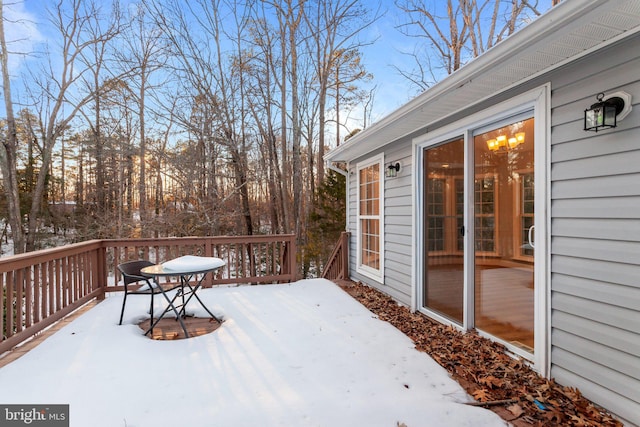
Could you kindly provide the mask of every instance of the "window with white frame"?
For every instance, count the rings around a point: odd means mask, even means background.
[[[358,260],[358,272],[379,279],[382,275],[383,255],[382,250],[383,228],[382,213],[383,177],[383,164],[382,157],[378,157],[367,162],[358,165]]]

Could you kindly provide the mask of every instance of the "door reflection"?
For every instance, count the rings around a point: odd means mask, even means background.
[[[463,322],[463,300],[464,272],[463,257],[464,251],[463,226],[464,198],[464,142],[463,137],[425,150],[423,159],[425,174],[424,196],[425,232],[424,240],[426,250],[425,275],[423,285],[423,306],[440,314],[460,324]]]
[[[533,119],[529,119],[474,136],[475,181],[474,185],[475,317],[476,327],[529,352],[534,352],[534,243],[531,238],[534,224],[534,160]]]

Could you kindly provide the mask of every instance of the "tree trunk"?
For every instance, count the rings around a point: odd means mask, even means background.
[[[6,114],[7,129],[6,138],[3,144],[4,149],[0,156],[0,163],[2,167],[3,177],[9,212],[9,223],[11,227],[11,231],[14,244],[14,253],[18,254],[25,252],[25,237],[22,223],[17,172],[17,135],[15,119],[13,109],[9,72],[8,69],[8,52],[5,38],[4,25],[4,7],[3,0],[0,0],[0,49],[4,98]]]
[[[141,84],[139,94],[139,102],[140,138],[139,161],[139,181],[138,185],[139,195],[139,211],[140,221],[142,225],[142,237],[144,237],[144,225],[147,219],[146,208],[146,145],[145,122],[145,83],[146,77],[145,68],[143,65],[141,73]]]
[[[291,78],[291,116],[292,138],[292,168],[293,196],[292,217],[295,222],[293,229],[297,239],[298,247],[302,247],[302,237],[301,233],[302,221],[302,181],[301,140],[301,129],[299,115],[298,82],[298,56],[296,38],[296,34],[302,11],[298,11],[299,15],[296,20],[290,23],[289,32],[290,80]]]

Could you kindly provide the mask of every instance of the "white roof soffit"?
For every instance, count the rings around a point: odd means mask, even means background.
[[[592,52],[640,30],[640,0],[565,0],[529,24],[409,102],[344,143],[327,153],[325,160],[329,162],[350,161],[422,128],[445,118],[500,92]],[[428,108],[433,102],[438,108]]]

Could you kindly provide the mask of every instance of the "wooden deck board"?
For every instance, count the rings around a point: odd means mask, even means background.
[[[0,355],[0,368],[16,360],[37,346],[50,336],[99,303],[98,301],[93,300],[81,308],[57,322],[49,328],[39,333],[31,339],[20,345]],[[184,333],[179,323],[174,319],[173,318],[162,319],[154,329],[152,339],[161,340],[185,339]],[[216,330],[220,325],[217,321],[209,318],[199,318],[189,317],[183,320],[191,338],[209,333]],[[138,325],[146,332],[150,322],[147,320]]]
[[[100,302],[96,300],[93,300],[83,306],[41,332],[40,332],[30,339],[19,345],[4,353],[0,354],[0,368],[9,364],[22,356],[40,344],[47,338],[55,333],[81,315],[96,306]]]
[[[180,323],[174,318],[162,318],[154,328],[149,337],[156,340],[169,340],[184,339],[185,335]],[[190,337],[194,337],[207,334],[212,332],[219,328],[220,324],[214,319],[208,318],[188,317],[183,320]],[[149,318],[138,325],[145,332],[149,327]]]

